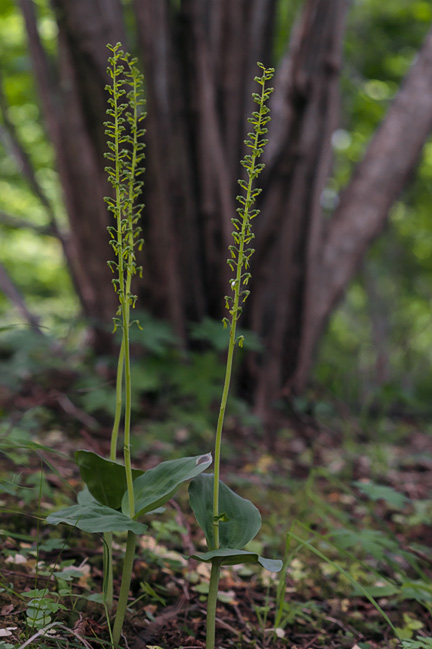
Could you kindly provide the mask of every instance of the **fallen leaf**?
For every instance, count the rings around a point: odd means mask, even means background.
[[[13,556],[11,555],[6,558],[5,563],[11,563],[17,565],[25,564],[28,563],[28,558],[21,554],[17,553]]]
[[[17,629],[17,627],[7,627],[9,628],[1,629],[0,630],[0,637],[7,637],[12,635],[12,631]]]

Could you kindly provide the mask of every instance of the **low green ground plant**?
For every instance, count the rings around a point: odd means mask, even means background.
[[[286,514],[301,522],[290,529],[301,541],[290,537],[289,548],[284,558],[285,570],[279,579],[248,564],[235,568],[232,574],[222,569],[223,588],[218,597],[218,618],[228,622],[243,635],[243,641],[220,637],[222,646],[249,646],[252,636],[258,648],[288,646],[308,634],[310,641],[320,633],[322,646],[331,641],[341,647],[358,645],[362,649],[374,649],[382,646],[383,637],[390,649],[413,647],[423,649],[428,646],[431,596],[426,532],[430,526],[430,499],[418,500],[405,491],[401,493],[394,481],[395,466],[378,481],[348,479],[340,464],[338,469],[315,464],[308,478],[295,479],[299,466],[288,475],[284,469],[287,457],[272,458],[269,472],[261,473],[262,449],[256,449],[236,479],[230,461],[225,466],[226,481],[234,489],[241,488],[244,496],[259,499],[259,506],[267,511],[259,548],[255,540],[247,549],[271,556],[280,555],[286,530]],[[10,649],[18,649],[26,639],[34,638],[31,646],[45,647],[84,646],[68,632],[82,616],[82,620],[100,619],[102,597],[98,591],[101,558],[96,555],[100,539],[76,535],[69,527],[66,543],[58,535],[60,531],[41,526],[41,539],[37,545],[30,529],[36,525],[36,517],[26,510],[19,487],[13,493],[3,491],[2,500],[9,505],[1,508],[4,518],[0,547],[0,603],[15,602],[15,619],[1,624],[5,631],[14,626],[10,639],[4,638]],[[138,579],[134,583],[128,603],[131,624],[147,619],[141,629],[164,613],[163,599],[168,607],[176,602],[179,595],[171,586],[184,583],[191,597],[186,617],[184,637],[201,633],[196,611],[205,602],[208,591],[208,572],[185,564],[181,551],[190,521],[187,515],[186,493],[182,493],[174,521],[171,507],[162,515],[151,519],[150,548],[143,544],[139,553]],[[54,575],[46,597],[65,606],[52,613],[51,634],[44,636],[45,626],[35,627],[25,613],[31,597],[22,597],[22,586],[16,584],[12,593],[9,571],[26,573],[29,588],[44,590],[50,573]],[[2,455],[2,477],[8,485],[6,468],[11,468],[11,480],[21,465],[24,476],[40,470],[34,447],[25,448],[27,437],[17,435],[12,449],[12,439]],[[231,602],[246,592],[252,595],[249,629],[236,626]],[[80,570],[81,558],[77,563],[75,546],[88,557],[86,587],[79,586],[75,577],[65,584],[61,574]],[[43,498],[45,507],[52,507],[70,497],[72,487],[65,482]],[[397,632],[397,637],[377,610],[357,584],[377,602],[388,616]],[[94,637],[83,636],[93,646],[104,646],[105,624]],[[52,463],[44,469],[46,483],[60,484]],[[149,643],[164,648],[181,646],[156,635]],[[39,583],[32,583],[32,563],[39,550]],[[328,450],[334,459],[344,459],[344,450],[336,446]],[[27,564],[3,560],[16,554],[28,559]],[[236,446],[236,441],[225,431],[224,444]],[[401,465],[413,463],[415,456],[405,453]],[[63,548],[73,559],[58,558]],[[242,615],[248,617],[244,601],[239,604]],[[366,450],[357,442],[358,456]],[[308,545],[312,546],[324,556],[318,556]],[[221,625],[218,635],[227,634]],[[184,618],[180,614],[178,621],[180,628]],[[61,472],[68,466],[65,458]],[[32,504],[39,500],[36,492]]]

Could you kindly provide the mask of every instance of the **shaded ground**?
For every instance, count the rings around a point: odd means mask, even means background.
[[[236,422],[229,422],[222,477],[234,489],[257,504],[263,516],[263,529],[252,547],[268,556],[289,558],[285,579],[243,565],[223,570],[217,614],[217,647],[370,649],[400,646],[391,623],[400,637],[413,642],[413,649],[432,646],[425,638],[432,636],[432,498],[432,437],[419,422],[378,420],[360,428],[356,420],[338,418],[321,423],[305,418],[280,421],[280,431],[271,454],[264,440]],[[60,416],[56,426],[51,413],[48,426],[24,427],[20,418],[4,426],[0,449],[1,504],[0,597],[0,649],[20,648],[34,634],[33,647],[99,647],[109,640],[103,608],[97,599],[102,587],[102,539],[62,526],[53,528],[43,523],[44,516],[54,508],[73,503],[81,484],[71,456],[78,446],[106,455],[108,430],[89,431],[81,422],[72,435]],[[125,628],[125,646],[135,649],[154,647],[200,649],[205,647],[205,616],[209,566],[185,559],[203,542],[187,503],[187,492],[183,488],[177,502],[171,502],[165,514],[152,521],[148,535],[140,538],[131,590],[131,604]],[[151,468],[168,450],[156,436],[148,439],[146,450],[135,457],[135,466]],[[190,454],[194,441],[183,434],[184,444],[178,444],[174,452]],[[120,566],[122,548],[121,537],[115,547],[116,563]],[[41,629],[52,623],[51,636],[41,635]],[[114,591],[118,592],[118,575],[116,571]],[[45,449],[31,447],[34,442],[44,445]]]

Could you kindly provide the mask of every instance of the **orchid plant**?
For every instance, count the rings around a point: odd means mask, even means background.
[[[220,464],[223,427],[231,380],[234,352],[237,345],[242,346],[244,337],[237,335],[236,327],[243,309],[243,305],[249,294],[248,286],[251,275],[249,266],[254,250],[249,246],[254,237],[252,230],[252,221],[260,211],[253,206],[262,189],[254,187],[254,182],[264,167],[259,161],[266,143],[267,124],[270,118],[267,102],[273,89],[266,86],[273,76],[274,70],[258,63],[262,75],[254,78],[262,90],[252,96],[258,107],[249,120],[253,128],[245,142],[249,152],[242,161],[247,177],[238,181],[243,193],[238,196],[238,216],[232,218],[234,243],[229,248],[230,255],[227,262],[235,276],[230,280],[231,294],[225,298],[229,318],[224,318],[224,326],[229,328],[229,339],[225,377],[216,431],[214,457],[214,474],[201,474],[192,480],[189,487],[190,503],[197,521],[205,535],[208,551],[192,555],[195,559],[211,563],[211,571],[207,611],[206,649],[214,649],[217,595],[221,566],[243,563],[257,563],[274,573],[282,569],[282,561],[264,558],[243,548],[256,536],[261,527],[261,516],[254,504],[238,495],[220,480]]]
[[[104,458],[88,450],[78,450],[74,456],[86,488],[78,495],[78,503],[49,515],[46,522],[53,524],[66,523],[88,533],[104,534],[104,588],[103,599],[108,617],[113,604],[113,564],[111,548],[113,533],[127,533],[120,590],[111,640],[113,647],[119,643],[127,607],[131,578],[138,535],[147,531],[147,525],[140,520],[145,516],[157,513],[166,502],[171,499],[180,485],[204,471],[213,461],[210,453],[163,462],[147,471],[132,467],[131,448],[131,374],[129,332],[132,325],[131,314],[137,299],[131,290],[133,277],[140,270],[136,263],[136,249],[143,245],[138,224],[143,206],[138,203],[141,192],[144,154],[143,131],[140,125],[144,118],[142,92],[143,79],[137,67],[137,61],[122,50],[121,43],[107,46],[111,52],[107,71],[110,82],[106,87],[108,95],[108,121],[104,122],[108,139],[107,168],[108,179],[113,188],[113,196],[106,198],[108,208],[114,217],[114,225],[107,227],[115,259],[107,263],[115,275],[113,286],[119,300],[119,307],[114,319],[114,329],[121,328],[122,338],[118,359],[116,389],[116,409],[111,439],[110,458]],[[117,460],[118,436],[123,417],[123,463]]]
[[[105,199],[114,222],[107,228],[115,259],[107,262],[114,275],[113,286],[119,301],[118,309],[113,319],[115,328],[122,331],[116,378],[116,410],[113,423],[109,459],[87,450],[76,450],[75,459],[85,486],[78,496],[78,503],[48,515],[47,522],[53,524],[65,523],[86,532],[104,535],[104,585],[102,597],[108,620],[112,647],[117,646],[120,640],[127,606],[138,535],[147,531],[144,517],[158,513],[182,483],[190,480],[190,503],[196,518],[206,537],[208,552],[194,554],[192,558],[212,563],[207,620],[207,649],[214,649],[216,603],[221,566],[242,563],[257,563],[274,573],[281,569],[282,561],[264,558],[244,548],[261,528],[261,516],[255,505],[239,496],[220,480],[220,464],[223,426],[230,385],[235,346],[242,345],[243,337],[237,335],[236,327],[249,292],[247,288],[251,276],[249,266],[253,250],[249,245],[253,239],[252,220],[259,214],[254,205],[261,190],[253,186],[264,165],[258,162],[266,143],[267,124],[270,118],[266,103],[272,91],[267,85],[274,72],[259,63],[262,75],[255,78],[262,91],[252,96],[258,107],[250,119],[253,129],[245,143],[249,150],[242,162],[248,179],[238,181],[243,193],[238,196],[238,216],[232,219],[234,230],[228,263],[234,274],[230,284],[233,293],[225,298],[230,318],[224,318],[224,324],[230,330],[225,379],[216,432],[214,474],[203,473],[212,463],[211,453],[162,462],[148,471],[132,467],[131,446],[131,386],[130,327],[140,323],[130,318],[138,297],[132,293],[133,278],[139,271],[136,252],[143,246],[139,224],[143,206],[139,202],[142,189],[143,162],[145,157],[142,122],[145,117],[142,88],[143,78],[137,67],[137,61],[122,49],[121,43],[107,46],[111,53],[107,70],[109,81],[106,87],[108,102],[106,128],[108,150],[106,171],[113,194]],[[112,631],[109,621],[114,607],[112,541],[113,534],[127,535],[119,595]],[[123,427],[123,461],[117,459],[119,434]]]

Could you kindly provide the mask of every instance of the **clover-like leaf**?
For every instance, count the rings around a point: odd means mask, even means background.
[[[255,537],[261,527],[261,516],[258,509],[248,500],[241,497],[220,481],[219,492],[219,510],[221,517],[219,521],[219,534],[220,548],[235,548],[242,549],[249,541]],[[190,504],[194,512],[197,521],[204,533],[210,550],[214,550],[213,523],[213,494],[214,478],[213,474],[203,474],[192,480],[189,489]]]
[[[197,476],[211,464],[212,460],[212,454],[208,454],[166,461],[147,471],[134,480],[135,514],[134,519],[142,515],[151,512],[167,502],[174,494],[181,483]],[[129,515],[129,504],[126,492],[122,502],[122,510],[124,514]]]
[[[56,525],[60,523],[65,523],[86,532],[94,533],[131,531],[137,534],[142,534],[147,528],[147,526],[137,521],[130,518],[124,514],[113,509],[95,502],[87,502],[62,509],[49,515],[46,520],[47,523]]]
[[[357,481],[352,484],[359,489],[365,496],[374,501],[382,499],[391,506],[397,509],[403,509],[405,505],[410,501],[405,495],[389,486],[377,484],[371,481],[367,482]]]
[[[212,562],[216,560],[220,560],[220,565],[234,565],[242,563],[257,563],[266,569],[272,572],[279,572],[282,568],[283,564],[281,560],[273,560],[262,557],[256,553],[243,550],[224,548],[217,549],[204,553],[197,553],[189,557],[204,562]]]
[[[123,496],[127,489],[126,474],[124,465],[107,459],[90,451],[84,450],[78,450],[75,454],[75,460],[83,480],[86,484],[90,492],[97,501],[101,504],[116,510],[120,509]],[[138,469],[132,469],[133,480],[143,474],[143,471]]]

